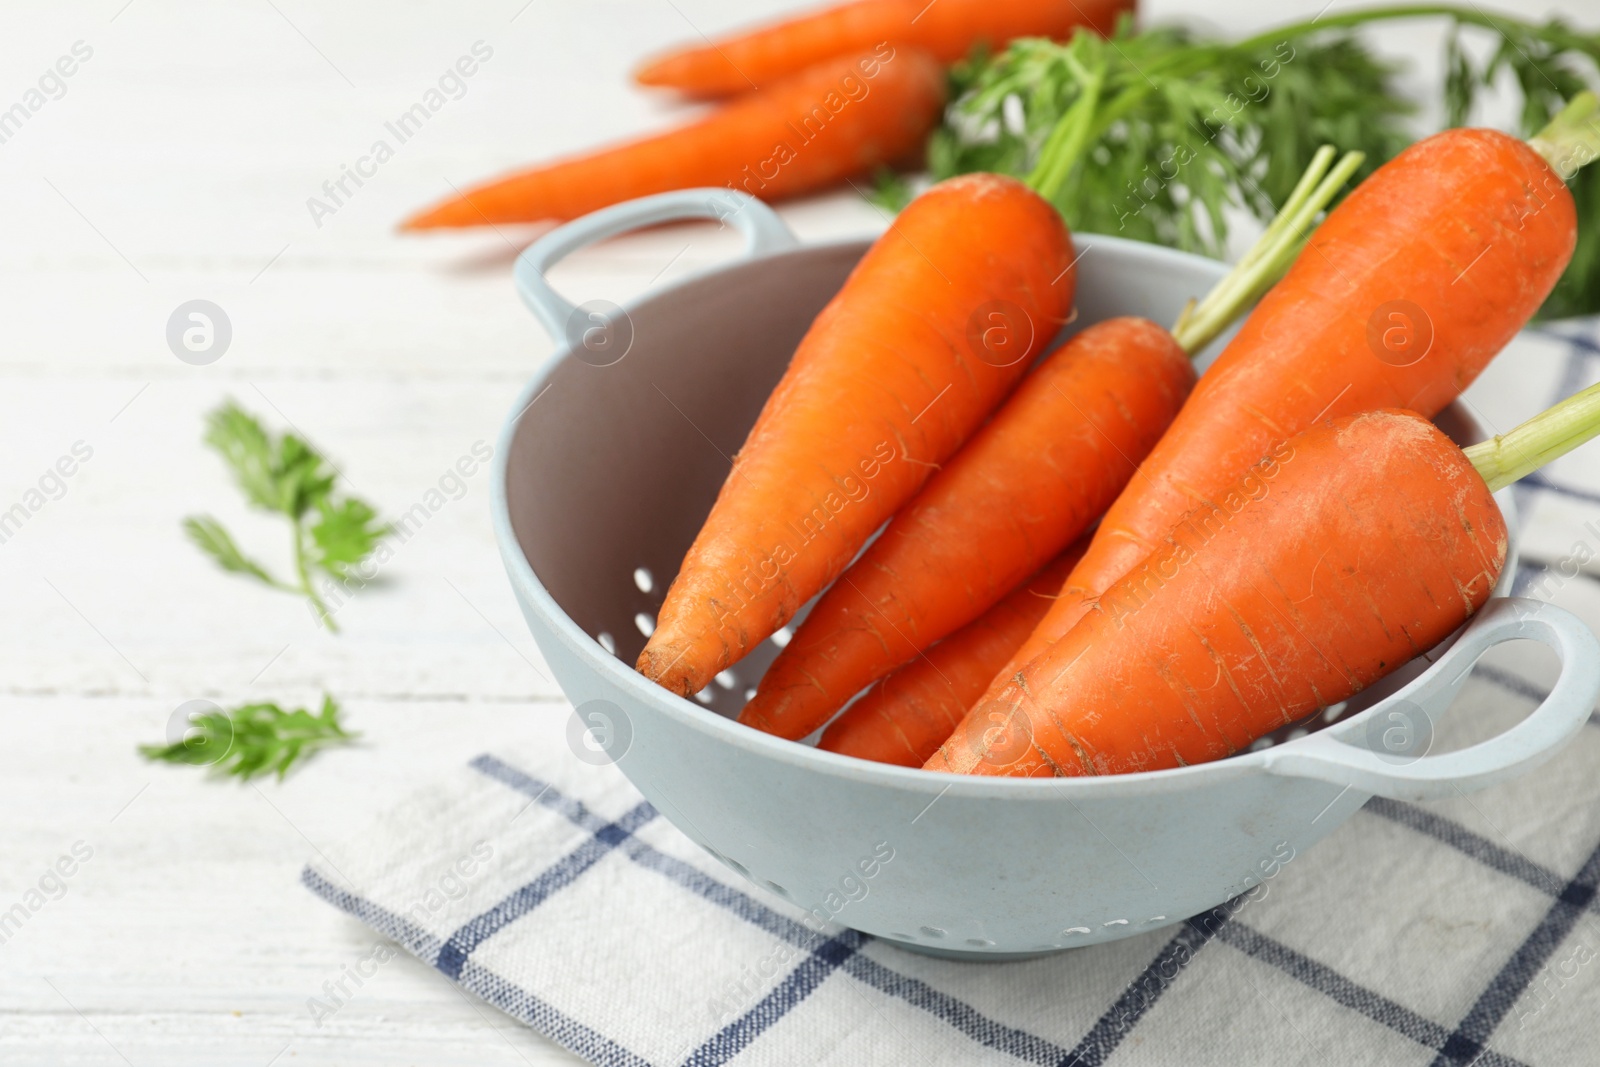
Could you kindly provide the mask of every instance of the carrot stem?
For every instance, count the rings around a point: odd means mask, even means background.
[[[1102,67],[1090,72],[1069,50],[1064,57],[1083,87],[1082,95],[1072,106],[1069,114],[1054,128],[1041,151],[1034,169],[1025,180],[1026,184],[1045,199],[1054,203],[1088,142],[1104,81],[1104,71]]]
[[[1310,20],[1274,28],[1238,43],[1237,48],[1244,49],[1269,46],[1289,38],[1330,30],[1355,28],[1372,22],[1445,16],[1461,23],[1495,31],[1512,40],[1514,30],[1531,31],[1537,27],[1536,23],[1500,14],[1492,14],[1475,5],[1440,4],[1436,3],[1359,8],[1337,15],[1320,15]],[[1567,38],[1587,46],[1595,39],[1591,36],[1568,31]]]
[[[1600,99],[1592,90],[1577,94],[1542,130],[1528,140],[1528,144],[1543,157],[1564,180],[1570,180],[1577,171],[1600,156]]]
[[[1186,309],[1173,330],[1174,337],[1191,356],[1205,348],[1249,305],[1258,299],[1285,274],[1307,242],[1316,218],[1366,159],[1362,152],[1348,152],[1330,172],[1322,175],[1335,151],[1331,145],[1319,150],[1296,189],[1258,241],[1196,307]]]
[[[1335,150],[1327,144],[1318,151],[1290,197],[1253,247],[1199,304],[1186,305],[1172,332],[1185,351],[1192,355],[1205,348],[1237,317],[1242,309],[1260,298],[1288,269],[1308,241],[1311,224],[1364,161],[1363,153],[1349,152],[1332,172],[1323,176]],[[1576,95],[1556,117],[1528,142],[1567,181],[1580,168],[1600,156],[1600,98],[1590,91]]]
[[[1596,384],[1568,398],[1521,424],[1508,433],[1468,447],[1463,451],[1491,490],[1498,491],[1600,435],[1600,384]]]
[[[1324,145],[1316,152],[1294,190],[1257,240],[1228,274],[1207,294],[1206,301],[1210,303],[1223,301],[1233,289],[1236,277],[1249,269],[1261,260],[1267,248],[1282,235],[1286,219],[1294,215],[1307,201],[1313,190],[1323,178],[1335,154],[1334,146]],[[1172,329],[1173,336],[1182,344],[1200,307],[1192,298],[1186,305]],[[1194,347],[1184,344],[1182,348],[1192,356],[1204,343]]]

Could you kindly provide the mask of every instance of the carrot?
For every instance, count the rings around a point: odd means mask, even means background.
[[[869,251],[803,338],[787,371],[758,417],[708,517],[667,594],[653,633],[637,662],[641,674],[680,694],[692,694],[789,620],[799,607],[840,573],[868,538],[984,420],[1067,319],[1075,284],[1071,239],[1057,211],[1019,181],[975,173],[939,183],[913,201]],[[970,323],[997,305],[1038,326],[1019,354],[1004,365],[967,339]]]
[[[1052,598],[1088,543],[1080,540],[967,626],[929,647],[924,654],[881,679],[830,724],[818,743],[820,749],[885,763],[919,768],[950,734],[1005,660],[1045,613]]]
[[[1187,510],[1215,499],[1271,447],[1324,418],[1398,406],[1432,417],[1455,397],[1537,310],[1570,259],[1576,239],[1574,203],[1560,176],[1531,145],[1488,129],[1453,129],[1416,143],[1379,169],[1330,213],[1286,277],[1267,295],[1197,386],[1188,403],[1107,513],[1089,549],[1038,628],[998,674],[984,700],[992,699],[1027,663],[1067,634],[1102,594],[1146,557]]]
[[[1490,491],[1461,451],[1419,414],[1389,410],[1346,417],[1298,435],[1268,454],[1214,506],[1196,507],[1146,560],[1108,590],[1070,634],[1028,665],[978,716],[971,716],[928,763],[928,768],[980,774],[1036,776],[1110,774],[1188,765],[1232,755],[1262,735],[1345,698],[1442,641],[1489,597],[1505,558],[1508,533]]]
[[[570,219],[627,199],[682,188],[717,186],[738,189],[771,201],[823,188],[917,151],[940,115],[945,89],[943,72],[932,59],[914,49],[885,46],[874,51],[833,59],[676,129],[490,181],[405,220],[401,229],[414,230]]]
[[[1104,36],[1110,33],[1120,12],[1134,9],[1134,0],[936,0],[856,0],[695,46],[673,50],[644,62],[633,74],[638,84],[673,88],[692,96],[712,97],[743,93],[840,55],[867,51],[884,42],[902,43],[923,49],[944,63],[963,59],[980,43],[997,52],[1015,37],[1047,37],[1064,40],[1079,26],[1087,26]]]
[[[1263,735],[1348,697],[1444,640],[1489,598],[1506,559],[1508,531],[1491,494],[1600,433],[1600,386],[1596,384],[1503,436],[1462,450],[1414,411],[1386,410],[1347,416],[1312,428],[1271,449],[1219,502],[1192,509],[1145,561],[1107,590],[1073,631],[1035,660],[978,716],[972,716],[925,766],[988,775],[1036,776],[1113,774],[1190,765],[1233,755]]]
[[[1032,371],[993,419],[942,468],[823,596],[767,671],[739,721],[792,740],[809,735],[865,686],[974,619],[1078,537],[1109,506],[1178,412],[1196,379],[1188,356],[1201,350],[1285,269],[1304,240],[1305,228],[1363,161],[1353,152],[1329,175],[1332,147],[1320,151],[1280,216],[1248,257],[1181,321],[1176,336],[1146,319],[1129,317],[1094,323]]]

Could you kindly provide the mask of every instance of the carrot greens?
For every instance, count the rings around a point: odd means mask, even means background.
[[[953,104],[929,145],[929,163],[933,178],[982,169],[1026,177],[1060,208],[1072,229],[1115,234],[1221,257],[1228,233],[1227,210],[1242,207],[1265,222],[1282,208],[1323,143],[1366,154],[1358,180],[1410,142],[1401,120],[1413,109],[1397,95],[1395,66],[1375,59],[1347,34],[1311,42],[1283,39],[1237,45],[1199,39],[1185,28],[1163,27],[1135,33],[1126,18],[1109,41],[1081,32],[1066,45],[1035,38],[1016,42],[1005,53],[960,64],[953,72]]]
[[[1412,143],[1415,105],[1399,88],[1403,65],[1377,56],[1357,30],[1393,20],[1437,19],[1446,21],[1445,76],[1439,92],[1448,125],[1466,124],[1491,86],[1514,82],[1520,105],[1517,134],[1528,137],[1543,127],[1568,99],[1599,83],[1600,34],[1580,32],[1555,19],[1543,24],[1485,12],[1474,5],[1420,4],[1364,7],[1280,27],[1234,43],[1207,39],[1184,27],[1160,26],[1137,32],[1125,17],[1109,40],[1081,31],[1067,44],[1028,38],[993,56],[976,55],[952,71],[952,103],[929,144],[928,161],[934,179],[977,170],[1029,177],[1062,211],[1072,229],[1120,235],[1220,257],[1226,248],[1230,213],[1243,212],[1264,222],[1280,210],[1317,148],[1324,143],[1366,154],[1358,181]],[[1546,318],[1600,311],[1600,171],[1579,173],[1570,186],[1580,214],[1579,243],[1568,271],[1541,311]],[[1482,59],[1467,44],[1473,38],[1490,44]]]

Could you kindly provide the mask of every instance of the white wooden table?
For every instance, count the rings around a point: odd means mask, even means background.
[[[253,551],[283,566],[281,527],[242,508],[217,459],[199,445],[202,414],[230,394],[277,427],[294,426],[330,452],[352,489],[392,516],[414,504],[475,441],[491,441],[516,389],[552,348],[512,295],[507,268],[525,232],[399,240],[389,228],[409,210],[479,176],[666,122],[666,103],[625,87],[628,64],[654,47],[794,4],[727,0],[477,0],[405,5],[284,0],[29,2],[0,12],[0,110],[19,100],[65,54],[92,52],[0,147],[0,506],[29,503],[27,518],[0,547],[0,914],[21,901],[73,845],[93,855],[0,943],[0,1062],[8,1064],[571,1063],[570,1055],[458,993],[437,974],[402,955],[379,970],[335,1016],[316,1024],[306,1002],[372,948],[372,936],[297,885],[303,860],[442,767],[504,744],[559,744],[567,709],[518,617],[491,540],[482,470],[339,615],[341,637],[319,631],[299,601],[220,573],[181,537],[179,520],[197,510],[218,514]],[[363,744],[320,757],[281,784],[236,785],[138,759],[136,743],[161,740],[170,713],[186,699],[307,701],[336,693]],[[619,299],[731,254],[733,240],[704,227],[680,227],[615,242],[559,268],[555,281],[575,296]],[[447,105],[332,214],[315,220],[307,205],[478,41],[493,54]],[[232,345],[216,364],[195,368],[174,358],[163,337],[172,309],[195,297],[220,304],[233,325]],[[802,238],[870,231],[883,224],[872,207],[837,194],[784,209]],[[1227,30],[1243,32],[1322,7],[1320,2],[1227,4]],[[35,510],[28,490],[79,441],[93,456]],[[1381,43],[1390,51],[1436,51],[1394,27]],[[1156,18],[1203,5],[1148,3]],[[1491,389],[1478,403],[1498,418]]]

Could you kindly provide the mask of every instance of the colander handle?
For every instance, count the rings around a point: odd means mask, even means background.
[[[745,193],[727,188],[704,187],[673,191],[628,201],[589,214],[551,231],[524,250],[517,259],[513,275],[520,296],[554,340],[563,339],[579,310],[546,282],[545,272],[560,260],[583,246],[640,228],[668,222],[705,218],[727,223],[745,236],[744,254],[752,259],[796,247],[798,241],[782,220],[769,206]]]
[[[1519,598],[1497,598],[1489,602],[1449,649],[1418,678],[1369,710],[1312,735],[1266,752],[1268,772],[1286,776],[1311,778],[1394,799],[1420,801],[1480,789],[1518,775],[1542,763],[1585,724],[1600,693],[1600,642],[1584,623],[1569,612],[1545,602]],[[1526,718],[1507,731],[1470,747],[1442,754],[1409,757],[1382,755],[1371,746],[1375,737],[1381,746],[1392,729],[1396,738],[1431,737],[1433,723],[1447,709],[1483,654],[1494,646],[1513,640],[1536,640],[1553,650],[1560,661],[1560,674],[1546,697]]]

